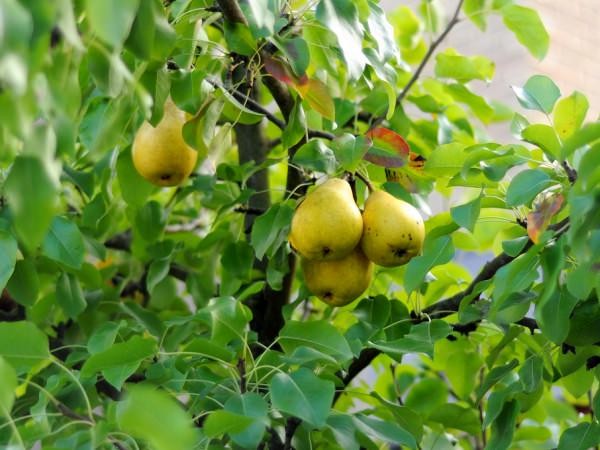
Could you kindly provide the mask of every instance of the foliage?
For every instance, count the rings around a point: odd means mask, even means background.
[[[544,57],[549,37],[535,11],[510,0],[461,0],[448,21],[436,1],[424,1],[416,11],[401,5],[387,16],[376,1],[186,0],[64,0],[49,2],[1,1],[0,12],[0,445],[15,448],[87,449],[92,448],[344,448],[583,449],[599,445],[600,279],[600,122],[585,121],[589,102],[581,92],[563,95],[551,79],[537,74],[514,90],[522,108],[544,114],[540,124],[478,95],[477,87],[493,78],[494,64],[490,57],[466,55],[440,45],[463,17],[485,30],[488,17],[496,14],[534,57]],[[379,269],[365,297],[344,308],[329,308],[308,294],[286,238],[294,208],[311,184],[324,175],[341,176],[347,171],[362,207],[366,179],[418,207],[427,218],[424,252],[402,268]],[[182,135],[206,159],[181,187],[159,189],[138,176],[131,159],[133,136],[144,120],[158,124],[167,96],[190,115]],[[499,121],[518,140],[493,143],[484,126]],[[466,257],[485,262],[472,274],[465,265]],[[421,72],[431,62],[432,76]]]

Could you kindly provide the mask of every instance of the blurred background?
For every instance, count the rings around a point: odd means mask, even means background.
[[[550,47],[548,53],[543,61],[538,61],[529,55],[527,51],[504,25],[500,16],[493,14],[488,15],[488,24],[486,32],[482,32],[466,19],[457,24],[440,48],[453,47],[465,55],[484,55],[496,62],[496,71],[493,81],[487,85],[482,82],[472,83],[477,92],[489,99],[498,100],[526,115],[533,116],[520,107],[509,85],[522,86],[531,75],[543,74],[552,78],[565,96],[577,90],[586,95],[590,103],[588,119],[597,117],[600,109],[600,0],[520,0],[518,4],[536,9],[550,34]],[[415,0],[382,0],[381,5],[389,12],[401,5],[407,5],[416,11],[419,1]],[[449,18],[453,12],[458,0],[434,0]],[[430,72],[435,62],[433,58],[427,66]]]

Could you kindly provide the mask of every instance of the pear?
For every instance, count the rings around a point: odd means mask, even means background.
[[[182,134],[182,128],[186,121],[186,113],[178,108],[169,98],[164,107],[164,115],[156,127],[145,121],[137,132],[133,142],[132,155],[135,168],[145,179],[158,186],[175,186],[181,184],[191,173],[195,166],[197,159],[197,152],[185,143]]]
[[[336,260],[348,255],[358,244],[361,238],[363,227],[363,220],[359,209],[354,200],[350,186],[347,182],[341,179],[333,178],[328,180],[309,193],[296,210],[292,220],[289,241],[293,248],[305,258],[313,260]]]
[[[358,246],[348,255],[343,258],[335,260],[310,260],[303,258],[301,262],[305,283],[310,292],[326,303],[332,306],[344,306],[358,298],[370,285],[373,275],[373,265]]]
[[[405,264],[421,252],[425,235],[425,230],[423,220],[418,211],[410,204],[395,197],[384,191],[376,190],[370,194],[365,204],[363,215],[364,228],[361,243],[361,247],[366,256],[373,262],[381,266],[390,267],[399,266]]]

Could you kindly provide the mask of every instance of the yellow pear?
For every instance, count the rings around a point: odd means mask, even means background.
[[[341,179],[331,178],[308,194],[296,210],[292,220],[289,238],[292,247],[304,257],[313,260],[332,260],[339,259],[349,254],[358,244],[362,235],[363,223],[360,211],[354,200],[350,186],[347,182]]]
[[[346,257],[336,260],[317,261],[303,258],[301,263],[304,275],[305,283],[310,292],[326,303],[332,306],[344,306],[358,298],[370,285],[373,275],[373,264],[366,257],[358,246]]]
[[[370,194],[365,204],[363,215],[364,228],[361,243],[361,247],[366,256],[376,264],[387,267],[403,265],[421,252],[425,235],[424,221],[418,211],[410,204],[395,197],[384,191],[376,190]]]
[[[133,143],[132,154],[134,165],[139,174],[152,183],[159,186],[176,186],[183,182],[191,173],[195,166],[197,158],[197,152],[185,143],[182,133],[182,128],[186,121],[186,113],[178,108],[169,98],[164,106],[164,115],[156,127],[145,121],[137,132]]]

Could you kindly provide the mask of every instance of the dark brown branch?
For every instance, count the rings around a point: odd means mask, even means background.
[[[570,166],[568,162],[565,160],[563,161],[562,162],[562,166],[566,173],[570,183],[573,184],[576,182],[577,178],[577,171]]]
[[[464,0],[459,0],[453,15],[443,31],[431,44],[421,62],[406,85],[397,97],[396,100],[396,104],[400,104],[413,86],[419,78],[422,72],[437,48],[453,28],[460,20],[458,16],[462,7]],[[385,120],[385,116],[380,116],[371,123],[371,128],[375,128]]]
[[[216,0],[222,12],[225,19],[230,22],[235,23],[241,23],[245,25],[249,25],[243,13],[238,4],[236,0]]]

